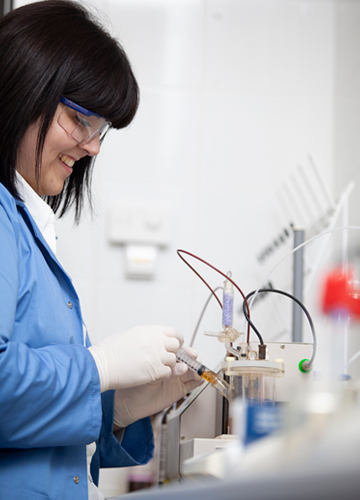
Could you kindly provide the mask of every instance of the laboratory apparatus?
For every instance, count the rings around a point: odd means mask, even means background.
[[[275,401],[275,381],[284,375],[284,363],[282,359],[272,361],[259,358],[255,350],[250,350],[249,353],[254,358],[237,359],[233,356],[227,356],[226,359],[222,364],[221,370],[224,375],[229,378],[229,385],[231,388],[233,398],[239,398],[246,399],[249,404],[265,404],[269,403],[273,404]]]
[[[208,284],[180,254],[184,253],[193,256],[188,252],[180,250],[178,254],[200,278],[210,290],[222,309],[221,320],[221,328],[217,331],[204,331],[205,335],[215,337],[219,343],[219,348],[223,353],[223,359],[216,369],[210,368],[204,363],[198,361],[181,348],[177,353],[177,361],[186,363],[189,368],[208,382],[196,389],[166,415],[165,436],[167,458],[164,461],[166,470],[161,473],[166,480],[176,480],[189,470],[188,463],[198,456],[225,448],[238,440],[239,436],[232,417],[234,405],[240,400],[246,406],[251,407],[251,414],[256,418],[256,410],[264,423],[264,410],[272,412],[280,403],[288,401],[291,389],[290,378],[284,379],[285,367],[288,362],[288,372],[292,379],[302,384],[309,375],[315,351],[312,344],[280,343],[264,343],[262,336],[250,318],[248,298],[256,292],[245,295],[234,281],[231,272],[224,273],[209,264],[212,268],[224,277],[222,289],[222,301]],[[243,299],[244,316],[247,322],[247,330],[244,334],[234,326],[234,289],[239,291]],[[298,369],[301,361],[309,363],[309,371]],[[258,341],[250,340],[250,327],[255,332]],[[200,262],[209,263],[195,256]],[[262,293],[262,289],[256,293]]]
[[[274,403],[275,397],[275,379],[284,376],[284,364],[282,359],[270,361],[267,357],[267,347],[258,331],[251,321],[247,309],[247,301],[250,296],[244,297],[244,315],[258,336],[260,343],[255,347],[248,342],[241,341],[244,335],[236,330],[233,326],[234,285],[231,279],[232,274],[228,271],[223,288],[222,319],[222,332],[205,332],[205,335],[217,337],[219,341],[225,344],[225,359],[221,366],[221,372],[228,385],[228,399],[231,405],[232,399],[242,397],[252,404]],[[236,341],[236,348],[233,346]],[[226,413],[230,412],[229,408]]]
[[[311,316],[302,303],[300,295],[295,296],[272,286],[262,286],[245,296],[234,281],[230,272],[225,274],[203,260],[181,249],[177,254],[187,263],[181,254],[186,254],[208,265],[224,277],[222,302],[214,293],[219,287],[212,289],[196,271],[222,309],[219,328],[203,333],[218,339],[222,362],[215,368],[199,362],[181,349],[177,358],[209,382],[197,388],[163,416],[166,454],[163,478],[167,481],[183,480],[187,484],[203,484],[209,479],[222,488],[235,478],[238,482],[232,499],[243,493],[244,485],[260,486],[258,499],[278,497],[276,487],[286,482],[292,485],[291,495],[297,498],[300,489],[307,485],[305,496],[318,499],[324,498],[324,487],[333,484],[327,494],[332,495],[336,485],[341,483],[343,492],[350,493],[349,498],[360,498],[360,429],[358,424],[360,416],[360,375],[355,371],[348,371],[360,357],[359,350],[350,358],[351,327],[360,332],[360,288],[348,275],[330,275],[334,280],[326,283],[322,314],[334,323],[340,315],[344,329],[339,337],[344,345],[339,347],[331,337],[327,337],[327,344],[332,344],[331,368],[336,377],[328,385],[321,385],[319,378],[319,358],[324,355],[324,332],[319,328],[319,337],[317,341]],[[293,300],[307,318],[312,336],[312,344],[292,338],[293,342],[268,342],[270,337],[266,329],[259,331],[254,324],[250,309],[257,295],[266,293],[281,294]],[[246,329],[241,330],[233,322],[235,288],[242,294]],[[249,417],[257,418],[252,427],[258,434],[258,438],[250,439],[246,429]],[[267,425],[278,421],[281,425],[272,433],[262,432]],[[321,250],[307,278],[312,278],[323,255]],[[334,370],[335,357],[342,374],[351,375],[353,379],[336,376],[341,372]],[[279,408],[287,410],[285,421],[277,420]],[[329,217],[334,220],[342,205],[340,200]],[[316,235],[296,247],[289,255],[321,235]],[[344,309],[351,312],[351,321],[344,321]],[[323,234],[345,229],[332,227]],[[360,339],[360,334],[354,341],[354,346],[358,346]],[[256,336],[250,340],[250,328]],[[311,481],[320,478],[317,486]],[[288,498],[290,489],[282,496]],[[250,487],[249,496],[254,495]]]

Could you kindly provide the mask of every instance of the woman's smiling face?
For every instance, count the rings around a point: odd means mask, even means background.
[[[98,154],[100,149],[100,141],[98,136],[85,145],[81,145],[66,132],[58,123],[58,117],[63,108],[63,104],[59,104],[45,139],[41,160],[41,165],[39,178],[36,178],[35,172],[36,158],[36,148],[39,130],[39,120],[28,127],[22,140],[19,147],[16,169],[39,196],[54,196],[59,194],[63,189],[65,180],[71,175],[73,168],[75,162],[86,156],[94,156]]]

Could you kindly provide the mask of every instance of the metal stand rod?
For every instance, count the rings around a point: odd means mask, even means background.
[[[293,295],[302,302],[303,300],[303,277],[304,247],[302,247],[294,253],[293,268]],[[299,305],[294,302],[293,304],[292,327],[292,342],[302,342],[302,332],[303,312]],[[304,230],[294,229],[294,248],[303,243],[304,241],[305,234]]]

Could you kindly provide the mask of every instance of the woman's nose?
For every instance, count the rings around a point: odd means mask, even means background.
[[[89,156],[95,156],[99,153],[100,149],[100,140],[99,136],[95,136],[94,138],[90,140],[91,141],[83,145],[79,144],[80,147],[86,151]]]

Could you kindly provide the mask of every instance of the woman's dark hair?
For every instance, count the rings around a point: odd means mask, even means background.
[[[36,174],[39,179],[42,152],[46,134],[51,124],[61,96],[65,97],[88,109],[105,117],[117,129],[125,127],[131,122],[137,110],[139,99],[139,89],[126,54],[120,45],[81,4],[67,0],[44,0],[18,8],[0,19],[0,180],[13,195],[19,198],[15,180],[15,168],[19,145],[29,125],[39,119],[40,123],[36,157]],[[72,173],[65,183],[63,191],[58,195],[46,199],[55,212],[60,210],[60,217],[75,203],[75,219],[79,221],[85,190],[90,195],[90,187],[93,158],[87,156],[76,162]]]

